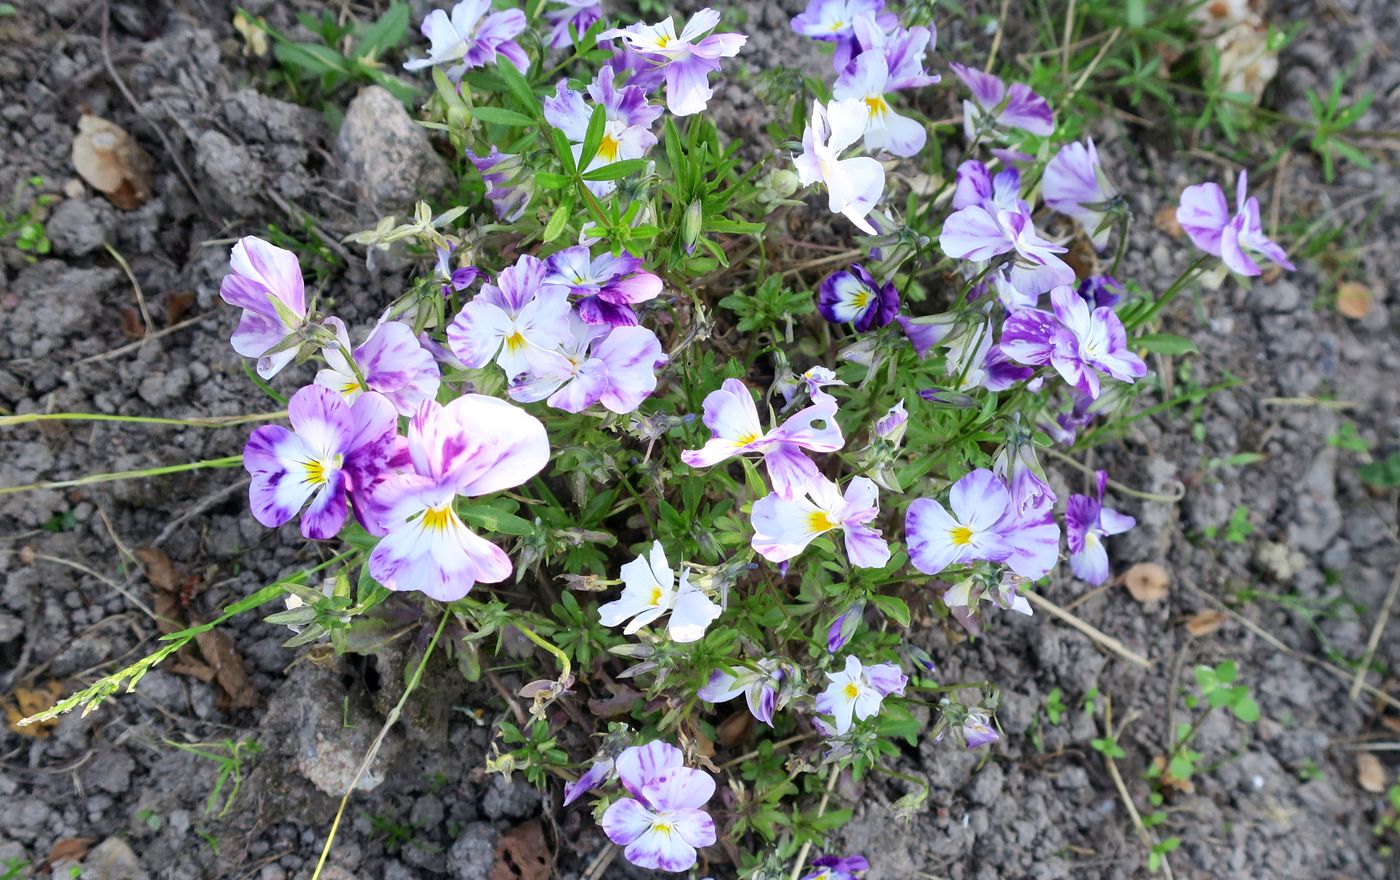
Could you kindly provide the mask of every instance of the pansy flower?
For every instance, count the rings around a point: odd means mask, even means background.
[[[883,51],[871,50],[860,54],[850,69],[837,78],[833,88],[833,98],[839,101],[853,99],[862,101],[867,109],[867,119],[864,131],[864,146],[867,151],[874,152],[884,150],[895,156],[908,158],[916,155],[924,146],[927,136],[924,126],[915,120],[897,113],[890,105],[885,93],[892,91],[889,63]]]
[[[971,750],[997,742],[1000,737],[993,727],[987,714],[980,712],[969,712],[962,723],[961,731],[966,748]]]
[[[287,410],[292,430],[279,425],[262,426],[253,431],[244,449],[243,464],[251,476],[249,492],[251,510],[257,522],[273,529],[293,519],[310,498],[310,505],[302,514],[300,526],[303,536],[320,541],[334,537],[345,523],[347,490],[361,488],[387,465],[399,426],[392,405],[378,393],[363,394],[352,404],[328,388],[310,384],[292,396]]]
[[[908,679],[894,664],[879,664],[864,666],[856,657],[848,655],[842,671],[827,674],[830,683],[825,691],[815,699],[815,708],[818,713],[833,716],[835,730],[838,735],[845,734],[852,726],[853,718],[865,720],[878,714],[883,699],[892,694],[902,696]]]
[[[936,74],[929,74],[924,67],[927,55],[936,39],[936,30],[929,27],[917,26],[906,29],[900,26],[897,18],[887,14],[880,16],[867,12],[857,16],[854,25],[856,44],[855,58],[866,52],[879,52],[884,55],[889,73],[886,89],[893,91],[917,89],[938,83],[942,78]],[[846,72],[851,65],[847,62],[837,68],[838,74]]]
[[[1019,516],[1023,517],[1044,512],[1052,508],[1057,498],[1048,482],[1037,458],[1030,433],[1021,427],[1020,414],[1015,414],[1011,428],[1007,432],[1007,442],[997,454],[993,464],[993,472],[1009,487],[1011,495],[1011,509]]]
[[[1030,215],[1029,205],[1020,197],[1020,171],[1013,167],[1005,169],[993,175],[986,164],[978,160],[972,159],[963,162],[958,166],[952,204],[955,211],[971,205],[978,205],[988,209],[997,208]]]
[[[629,620],[623,632],[629,636],[669,612],[667,631],[673,642],[684,643],[699,641],[706,629],[720,614],[723,609],[689,580],[689,568],[682,570],[678,588],[674,571],[669,566],[663,546],[655,540],[649,556],[640,556],[622,567],[621,574],[625,589],[618,599],[603,605],[598,609],[601,622],[607,626],[616,626]]]
[[[601,6],[598,0],[555,0],[562,5],[555,8],[546,9],[541,17],[551,26],[546,45],[554,49],[561,49],[571,47],[573,40],[569,29],[581,36],[601,18]]]
[[[442,292],[445,297],[449,296],[454,292],[460,292],[466,289],[480,277],[482,271],[474,266],[461,266],[454,268],[451,264],[451,255],[455,247],[451,246],[445,248],[441,247],[436,248],[436,255],[435,274],[442,283]]]
[[[1012,553],[998,527],[1010,503],[1010,494],[1004,483],[989,469],[976,469],[958,480],[951,489],[949,499],[950,511],[934,499],[920,498],[911,503],[906,514],[906,538],[911,562],[916,569],[927,574],[938,574],[949,566],[979,560],[1002,562]]]
[[[657,298],[662,289],[662,281],[657,275],[643,270],[643,261],[625,252],[621,255],[603,254],[593,257],[586,246],[578,245],[557,252],[548,259],[548,271],[544,282],[567,288],[571,295],[579,298],[574,305],[577,313],[585,323],[618,326],[635,325],[638,321],[634,305]]]
[[[613,844],[624,848],[624,856],[637,867],[678,873],[689,870],[697,862],[697,849],[714,844],[717,839],[713,820],[702,808],[715,793],[714,778],[702,771],[684,767],[682,751],[668,744],[653,742],[645,746],[628,748],[616,759],[618,777],[631,796],[620,799],[609,806],[599,823]]]
[[[803,153],[793,158],[802,185],[811,185],[820,181],[827,186],[830,211],[844,215],[862,231],[874,236],[876,229],[866,217],[883,195],[885,179],[884,167],[875,159],[864,155],[843,159],[839,156],[864,134],[869,115],[866,103],[856,97],[840,101],[833,101],[825,106],[815,101],[803,137]]]
[[[844,71],[859,48],[855,28],[858,19],[868,17],[877,28],[883,31],[898,26],[897,16],[884,11],[884,0],[809,0],[806,9],[791,20],[790,25],[795,32],[816,40],[835,43],[834,67],[838,73]]]
[[[604,107],[604,130],[596,152],[584,172],[627,160],[641,158],[658,140],[649,129],[663,109],[648,104],[645,91],[633,84],[619,89],[614,86],[614,69],[606,66],[599,71],[596,79],[587,89],[596,106]],[[586,139],[592,111],[582,94],[567,87],[567,81],[560,81],[553,96],[543,102],[544,116],[551,125],[560,130],[571,143],[574,160],[579,160]],[[601,197],[616,191],[618,181],[585,181],[590,190]]]
[[[954,258],[982,262],[1006,254],[1013,254],[1007,280],[1017,291],[1034,299],[1053,287],[1071,284],[1076,280],[1074,270],[1056,255],[1066,252],[1066,248],[1054,244],[1038,235],[1029,214],[1018,210],[1010,210],[991,204],[965,206],[948,217],[940,234],[939,243],[945,253]]]
[[[828,652],[832,654],[838,653],[850,640],[855,634],[862,619],[865,603],[861,601],[853,605],[832,621],[827,630],[826,641]]]
[[[812,867],[816,870],[812,873],[805,875],[801,880],[860,880],[856,875],[869,869],[869,862],[861,854],[843,857],[829,856],[824,856],[813,860]]]
[[[533,186],[530,182],[530,176],[525,173],[520,155],[502,153],[493,144],[487,155],[481,157],[468,148],[465,152],[468,158],[481,176],[485,185],[485,193],[498,219],[507,223],[512,223],[523,215],[533,195]]]
[[[774,492],[754,502],[752,510],[754,533],[751,544],[758,553],[773,562],[783,562],[800,554],[813,539],[829,531],[842,530],[851,564],[858,567],[881,568],[889,561],[890,553],[888,543],[868,524],[879,516],[878,491],[875,483],[866,477],[855,477],[849,483],[843,496],[838,485],[819,474],[810,480],[796,499],[787,501]]]
[[[1104,506],[1103,497],[1108,481],[1107,472],[1099,469],[1096,473],[1096,496],[1074,494],[1070,496],[1065,516],[1067,541],[1071,553],[1070,562],[1073,571],[1077,577],[1095,586],[1102,584],[1110,576],[1109,561],[1104,543],[1104,537],[1120,534],[1133,528],[1136,524],[1135,518]]]
[[[328,366],[316,373],[315,384],[331,388],[352,402],[366,391],[378,392],[388,399],[400,415],[410,416],[423,400],[435,398],[440,384],[440,371],[432,354],[424,349],[408,325],[395,321],[385,321],[376,325],[362,344],[352,351],[346,327],[339,318],[327,318],[325,324],[334,329],[338,345],[324,347],[321,352]]]
[[[778,690],[785,676],[783,669],[776,659],[765,658],[757,662],[758,669],[736,666],[732,672],[719,668],[712,672],[708,682],[697,691],[696,695],[699,699],[714,703],[727,702],[741,695],[745,696],[749,710],[755,719],[771,727],[773,714],[777,706]]]
[[[858,332],[864,332],[887,325],[894,319],[899,309],[900,297],[892,281],[880,284],[863,265],[854,264],[846,269],[833,273],[823,280],[818,292],[818,311],[828,321],[835,324],[851,323]]]
[[[1247,173],[1242,171],[1237,182],[1236,214],[1230,217],[1224,193],[1218,184],[1211,182],[1187,187],[1182,194],[1176,214],[1177,220],[1196,246],[1207,253],[1219,257],[1231,271],[1246,276],[1258,276],[1262,271],[1249,253],[1257,254],[1288,270],[1296,269],[1282,248],[1267,237],[1263,229],[1258,200],[1254,197],[1247,197]]]
[[[640,326],[610,327],[586,324],[577,315],[569,315],[569,337],[552,351],[532,346],[526,351],[530,369],[510,386],[509,395],[516,400],[529,403],[545,399],[550,406],[569,412],[580,412],[598,403],[615,413],[631,413],[656,389],[656,369],[666,361],[660,342],[651,330]]]
[[[995,128],[1020,128],[1034,135],[1049,136],[1055,131],[1053,113],[1048,103],[1023,83],[1012,83],[1009,88],[999,77],[952,61],[948,66],[970,89],[972,98],[963,102],[965,137],[971,142],[976,138],[985,116]]]
[[[231,346],[239,354],[257,359],[257,372],[263,379],[270,379],[294,359],[299,351],[296,345],[277,350],[289,336],[300,331],[306,320],[304,282],[297,256],[292,252],[250,235],[239,240],[232,248],[229,273],[220,284],[220,296],[226,303],[244,309],[238,326],[231,338]]]
[[[704,402],[704,424],[711,429],[712,437],[701,449],[682,451],[681,460],[691,467],[708,467],[735,456],[756,453],[762,455],[775,490],[779,496],[792,501],[799,497],[809,481],[818,475],[816,465],[800,451],[833,452],[843,447],[844,439],[835,418],[837,407],[836,399],[826,394],[811,406],[800,410],[780,425],[764,433],[751,392],[739,379],[726,379],[720,388],[707,395]]]
[[[469,529],[458,516],[456,503],[458,496],[475,497],[518,486],[538,473],[549,460],[549,444],[545,429],[537,419],[505,400],[469,393],[445,405],[425,400],[409,422],[406,447],[412,470],[388,476],[373,489],[373,508],[363,517],[367,530],[383,537],[370,555],[369,570],[374,579],[392,591],[419,591],[438,601],[451,602],[466,596],[477,582],[498,583],[511,575],[514,566],[505,552]]]
[[[665,70],[667,109],[676,116],[692,115],[704,110],[713,92],[708,82],[709,74],[720,69],[720,58],[736,56],[747,40],[746,35],[711,33],[721,20],[720,13],[706,7],[694,14],[678,35],[672,19],[668,18],[654,25],[638,23],[624,29],[617,28],[602,32],[598,37],[599,41],[621,38],[633,52],[660,58]]]
[[[532,347],[549,351],[566,341],[569,332],[568,317],[570,311],[567,291],[561,286],[546,283],[547,265],[533,256],[522,255],[516,264],[501,271],[494,284],[485,284],[477,295],[465,305],[447,328],[448,343],[452,350],[469,369],[480,369],[494,360],[504,369],[510,380],[529,369],[527,349]]]
[[[565,784],[562,806],[567,807],[584,794],[592,790],[605,782],[615,773],[615,761],[610,758],[594,761],[590,766],[579,778]]]
[[[497,57],[504,57],[522,71],[529,70],[529,59],[515,39],[526,27],[526,15],[519,9],[491,12],[491,0],[462,0],[453,7],[450,15],[442,10],[434,10],[425,17],[420,30],[430,42],[429,56],[404,63],[404,69],[412,71],[434,66],[445,66],[448,77],[456,84],[466,70],[497,62]]]
[[[1058,287],[1051,291],[1053,314],[1033,309],[1024,309],[1007,316],[999,349],[1017,362],[1036,366],[1050,364],[1071,385],[1091,398],[1098,398],[1101,387],[1100,373],[1128,383],[1146,375],[1146,363],[1127,347],[1126,333],[1120,320],[1111,308],[1101,307],[1091,310],[1085,300],[1069,287]]]
[[[1106,246],[1111,229],[1102,226],[1106,213],[1101,205],[1116,196],[1116,191],[1104,173],[1092,137],[1083,143],[1073,142],[1062,147],[1046,166],[1042,180],[1042,195],[1048,207],[1077,221],[1090,237],[1095,248],[1102,251]]]

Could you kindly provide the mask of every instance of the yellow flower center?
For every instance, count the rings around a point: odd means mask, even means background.
[[[338,454],[332,457],[329,461],[320,459],[310,459],[301,463],[305,470],[304,482],[314,486],[324,485],[328,480],[329,471],[339,470],[344,457]]]
[[[672,41],[672,37],[666,35],[662,35],[657,38],[656,44],[658,48],[664,48]]]
[[[831,33],[836,33],[840,31],[844,28],[845,24],[842,20],[838,20],[833,22],[830,29]]]
[[[437,508],[431,508],[425,511],[422,518],[423,529],[439,532],[446,531],[455,516],[450,506],[444,506]]]
[[[505,339],[505,344],[508,350],[513,353],[520,351],[525,347],[526,341],[522,334],[517,330],[513,330],[511,334]]]
[[[652,829],[655,833],[669,835],[673,832],[673,827],[671,824],[664,822],[657,822],[653,824]]]
[[[340,389],[342,393],[347,395],[362,391],[361,386],[357,380],[351,380],[344,384]]]
[[[960,525],[950,530],[949,535],[952,542],[955,546],[966,546],[971,543],[975,532],[969,527]]]
[[[760,439],[761,434],[755,433],[748,433],[738,438],[735,442],[740,446],[746,446]]]
[[[859,310],[863,310],[867,308],[872,298],[872,292],[867,288],[862,287],[858,293],[852,299],[852,306]]]
[[[807,515],[809,532],[820,533],[831,530],[837,527],[837,523],[831,520],[829,516],[823,511],[813,511]]]
[[[881,95],[868,96],[864,99],[869,109],[870,115],[874,117],[882,116],[886,114],[890,111],[889,105]]]
[[[599,146],[598,151],[598,156],[608,163],[612,163],[617,161],[620,149],[620,141],[615,138],[609,133],[605,133]]]
[[[843,691],[844,696],[849,700],[855,700],[859,695],[860,691],[858,686],[854,683],[849,683],[844,686]]]
[[[648,604],[652,606],[660,606],[664,591],[660,585],[655,585],[652,589],[651,597]]]

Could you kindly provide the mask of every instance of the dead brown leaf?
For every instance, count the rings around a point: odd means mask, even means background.
[[[1157,210],[1154,215],[1154,226],[1159,230],[1177,239],[1184,237],[1184,231],[1176,217],[1176,206],[1169,204]]]
[[[164,552],[156,548],[139,548],[133,551],[143,566],[148,580],[156,589],[168,592],[178,592],[180,579],[171,560]]]
[[[137,310],[130,306],[125,306],[120,309],[119,316],[121,330],[124,336],[130,339],[138,339],[144,337],[146,333],[146,329],[143,319]]]
[[[1172,775],[1167,765],[1164,755],[1153,756],[1151,767],[1159,772],[1158,779],[1163,789],[1170,790],[1186,794],[1194,794],[1194,784],[1188,779],[1179,779]]]
[[[80,176],[89,184],[102,193],[119,209],[131,210],[148,201],[152,193],[152,172],[154,165],[152,158],[123,128],[101,117],[85,114],[79,119],[79,130],[73,141],[71,159]]]
[[[512,829],[501,836],[497,843],[494,862],[488,880],[548,880],[552,865],[541,825],[538,820],[531,820]]]
[[[1368,752],[1357,753],[1356,760],[1357,780],[1360,787],[1367,792],[1378,794],[1385,791],[1387,783],[1387,774],[1379,759],[1374,753]]]
[[[8,729],[23,736],[35,738],[47,738],[58,723],[57,718],[20,727],[19,721],[50,708],[58,702],[62,695],[62,686],[58,681],[51,681],[39,688],[16,687],[10,696],[0,695],[0,705],[3,709]]]
[[[181,291],[166,295],[164,302],[165,320],[167,326],[176,324],[188,314],[195,303],[195,295],[188,291]]]
[[[1160,601],[1167,595],[1171,579],[1166,569],[1155,563],[1137,563],[1129,568],[1122,577],[1123,583],[1136,602],[1143,604]]]
[[[1373,294],[1367,285],[1352,280],[1338,285],[1337,292],[1337,308],[1340,313],[1348,318],[1357,319],[1364,318],[1370,311],[1373,300]]]
[[[744,741],[753,727],[753,716],[744,708],[733,713],[718,725],[716,732],[717,740],[721,746],[727,749],[735,746]]]
[[[54,843],[46,860],[49,866],[62,861],[81,861],[88,853],[90,845],[94,842],[94,838],[63,838]]]
[[[234,708],[250,708],[258,704],[258,695],[247,675],[242,660],[235,647],[233,639],[225,632],[218,630],[212,630],[196,635],[196,642],[205,661],[214,670],[215,678],[220,687],[229,697]]]
[[[1199,638],[1214,633],[1220,629],[1227,617],[1224,613],[1211,609],[1206,609],[1187,618],[1185,622],[1186,629],[1191,636]]]

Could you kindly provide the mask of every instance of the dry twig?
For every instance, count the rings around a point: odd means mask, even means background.
[[[1119,657],[1145,668],[1152,668],[1153,662],[1127,648],[1121,641],[1106,634],[1037,593],[1032,591],[1023,593],[1031,603],[1052,616],[1071,626]]]

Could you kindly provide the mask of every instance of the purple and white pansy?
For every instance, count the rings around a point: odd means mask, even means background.
[[[1069,497],[1065,514],[1067,543],[1071,554],[1070,559],[1071,568],[1076,576],[1092,585],[1100,585],[1108,579],[1110,572],[1108,555],[1104,543],[1106,537],[1123,533],[1137,525],[1135,518],[1104,506],[1103,497],[1108,481],[1107,471],[1099,470],[1095,474],[1096,492],[1094,496],[1074,494]]]
[[[714,820],[702,809],[715,792],[714,778],[703,771],[685,767],[681,750],[660,741],[643,746],[628,748],[615,760],[618,777],[630,796],[619,799],[610,805],[601,819],[601,826],[610,840],[623,849],[628,861],[640,867],[678,873],[690,869],[697,862],[697,850],[716,843]]]

